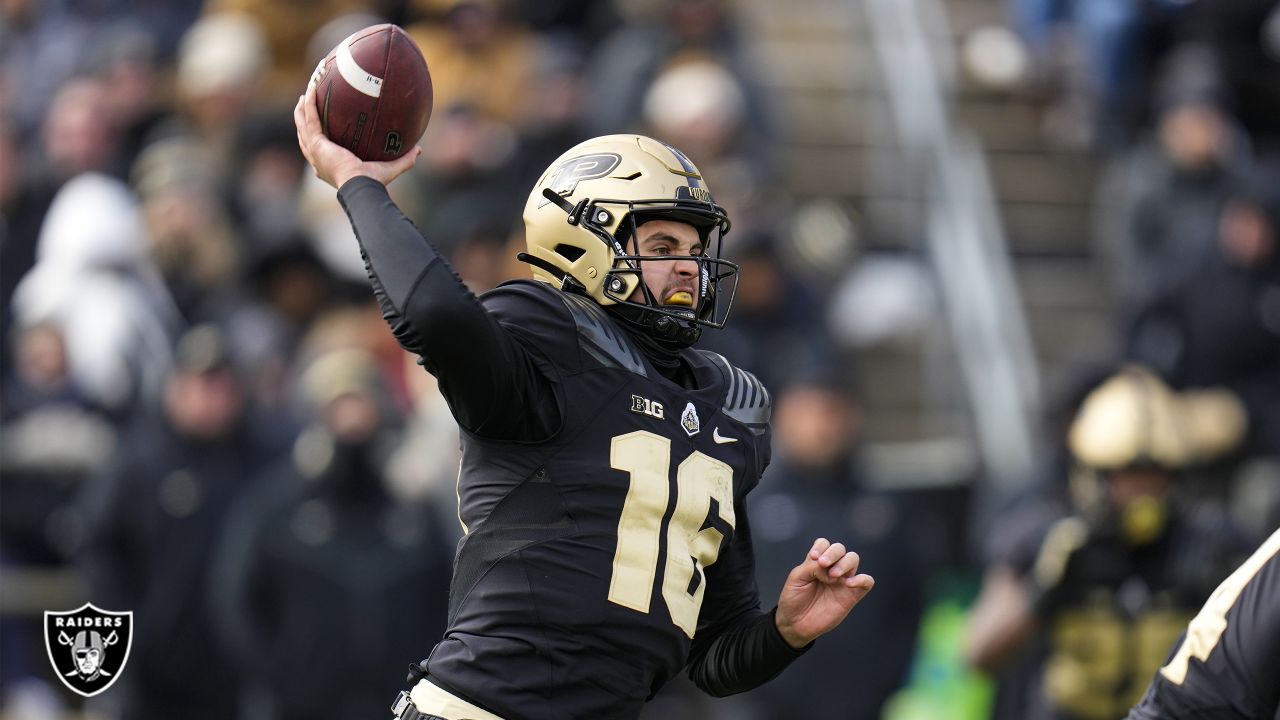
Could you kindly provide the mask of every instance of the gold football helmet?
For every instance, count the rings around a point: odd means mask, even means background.
[[[1220,389],[1174,390],[1148,368],[1131,364],[1093,390],[1084,400],[1068,432],[1068,445],[1079,466],[1071,476],[1069,490],[1073,503],[1096,524],[1112,523],[1132,546],[1149,544],[1165,531],[1171,499],[1162,491],[1153,491],[1150,479],[1115,498],[1109,493],[1107,476],[1139,474],[1163,476],[1166,483],[1179,475],[1215,462],[1236,449],[1247,433],[1247,417],[1242,404],[1231,392]]]
[[[722,328],[732,302],[732,289],[721,299],[720,282],[737,275],[738,266],[719,257],[721,239],[731,226],[724,209],[716,205],[697,168],[683,153],[671,146],[647,137],[630,134],[602,136],[580,143],[555,160],[536,183],[524,208],[527,250],[517,257],[533,266],[534,277],[566,291],[584,294],[659,339],[681,345],[693,344],[704,326]],[[640,263],[652,261],[693,260],[699,264],[699,295],[692,308],[661,304],[643,281]],[[639,256],[632,241],[640,224],[653,218],[684,222],[694,227],[702,238],[704,253],[694,256]],[[630,300],[639,287],[644,302]]]
[[[1085,466],[1103,471],[1140,467],[1155,467],[1175,471],[1212,463],[1234,451],[1245,438],[1248,428],[1247,412],[1233,393],[1220,388],[1175,391],[1150,369],[1137,365],[1129,365],[1095,389],[1086,397],[1070,429],[1068,439],[1071,452]]]

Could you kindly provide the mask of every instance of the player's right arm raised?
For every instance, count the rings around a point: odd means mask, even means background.
[[[396,160],[381,162],[364,161],[327,138],[322,132],[314,101],[315,86],[311,85],[295,107],[294,116],[300,149],[318,176],[338,189],[338,197],[352,224],[380,308],[395,337],[405,349],[422,357],[425,367],[436,376],[458,422],[468,430],[501,439],[541,440],[553,432],[559,418],[549,416],[557,405],[541,397],[552,392],[550,385],[541,378],[526,350],[490,315],[443,258],[393,203],[384,186],[412,167],[419,151],[412,150]]]

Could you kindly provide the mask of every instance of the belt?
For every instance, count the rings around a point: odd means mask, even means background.
[[[394,720],[445,720],[433,715],[427,715],[418,711],[407,691],[401,691],[396,698],[391,707]]]
[[[392,705],[391,710],[395,720],[504,720],[501,717],[483,709],[447,691],[425,678],[421,678],[411,691],[401,691]]]

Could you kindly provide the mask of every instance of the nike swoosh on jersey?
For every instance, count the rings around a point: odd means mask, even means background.
[[[718,444],[723,444],[737,442],[738,438],[731,438],[723,436],[719,433],[719,429],[718,426],[713,429],[713,440]]]

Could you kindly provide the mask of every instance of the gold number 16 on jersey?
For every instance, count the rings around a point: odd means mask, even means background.
[[[650,599],[657,577],[662,521],[670,502],[669,472],[672,441],[645,430],[613,437],[610,456],[612,468],[630,473],[630,484],[619,522],[608,600],[643,613],[649,613]],[[719,518],[731,527],[735,526],[731,466],[695,450],[679,464],[676,474],[676,505],[666,532],[667,553],[661,588],[672,621],[693,639],[706,586],[704,571],[717,560],[723,536],[715,527],[703,527],[712,506],[711,499],[717,501]],[[695,572],[698,577],[696,586],[690,591]]]

